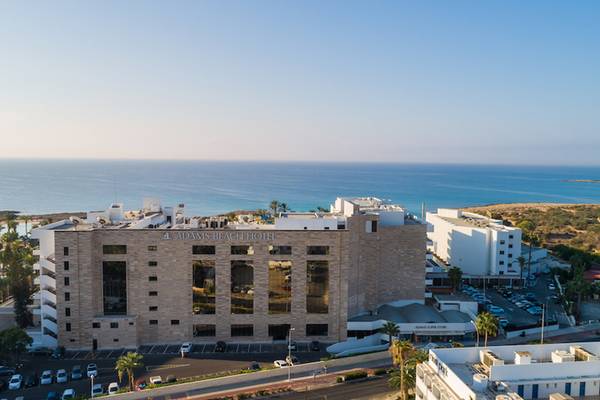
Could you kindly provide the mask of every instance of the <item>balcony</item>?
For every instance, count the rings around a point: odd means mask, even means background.
[[[55,339],[57,339],[57,334],[54,332],[46,328],[43,329],[43,334],[46,335],[50,336]]]
[[[54,263],[46,259],[40,259],[39,264],[40,268],[43,268],[50,271],[54,273],[56,272],[56,267]]]
[[[56,287],[56,281],[52,276],[48,275],[40,275],[40,283],[39,281],[40,287],[45,288],[51,289],[54,291]]]
[[[42,296],[41,297],[42,303],[46,304],[46,300],[54,304],[58,303],[57,302],[57,298],[55,293],[53,289],[51,291],[44,287],[41,291]]]
[[[41,312],[43,316],[48,316],[56,320],[57,316],[57,311],[55,306],[47,303],[41,305]]]
[[[44,332],[48,331],[53,333],[56,335],[58,331],[58,327],[56,321],[48,318],[44,318],[42,321],[42,325]]]

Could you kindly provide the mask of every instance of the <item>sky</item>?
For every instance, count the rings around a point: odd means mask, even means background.
[[[0,158],[95,158],[268,160],[585,165],[600,164],[600,1],[288,1],[77,1],[0,1]]]

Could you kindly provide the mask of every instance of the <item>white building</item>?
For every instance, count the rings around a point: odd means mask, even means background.
[[[471,277],[508,275],[513,277],[520,276],[521,270],[518,259],[521,254],[521,238],[522,234],[519,228],[504,226],[501,221],[489,218],[476,214],[453,209],[438,209],[437,213],[426,213],[426,219],[428,226],[428,238],[431,242],[430,249],[436,256],[450,266],[460,267],[464,274]]]
[[[517,345],[478,348],[474,347],[430,350],[428,361],[418,365],[417,370],[416,399],[421,400],[468,400],[491,399],[500,400],[550,398],[562,397],[553,394],[560,394],[580,398],[600,395],[600,342],[587,342],[572,344]]]

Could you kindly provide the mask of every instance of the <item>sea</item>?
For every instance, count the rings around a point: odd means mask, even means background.
[[[124,203],[126,209],[140,209],[144,197],[159,198],[164,205],[185,204],[187,215],[210,215],[236,210],[268,208],[271,199],[284,202],[294,211],[304,211],[328,206],[338,196],[373,196],[403,205],[418,216],[422,210],[434,210],[440,207],[461,207],[499,203],[536,202],[571,203],[600,203],[600,166],[595,167],[419,164],[302,162],[165,161],[115,160],[48,160],[2,159],[0,163],[0,210],[13,210],[28,214],[103,210],[114,202]],[[599,182],[575,182],[574,180],[598,180]]]

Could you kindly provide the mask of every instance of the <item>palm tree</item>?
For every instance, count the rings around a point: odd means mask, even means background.
[[[582,261],[575,259],[573,262],[573,278],[567,283],[566,287],[566,291],[569,295],[570,298],[576,297],[577,300],[576,305],[576,310],[578,316],[581,309],[581,302],[583,297],[588,295],[592,287],[590,283],[585,280],[584,275],[584,265]]]
[[[477,331],[484,334],[484,347],[487,347],[488,336],[496,336],[498,331],[498,322],[497,318],[488,312],[483,312],[477,315],[476,322]]]
[[[279,211],[281,212],[285,212],[289,211],[289,208],[287,204],[282,202],[282,203],[279,204]]]
[[[521,285],[523,282],[523,273],[525,265],[525,259],[523,256],[519,256],[517,260],[520,266],[520,273]]]
[[[130,392],[134,387],[134,371],[135,369],[143,366],[142,360],[143,356],[135,352],[128,352],[127,354],[122,356],[116,361],[115,368],[118,374],[119,382],[121,382],[124,374],[127,373],[128,377]]]
[[[460,287],[461,282],[463,273],[462,274],[462,270],[458,267],[454,266],[448,270],[448,277],[451,283],[453,290],[454,291],[458,290]]]
[[[269,208],[270,208],[272,212],[272,216],[275,217],[280,206],[280,204],[278,200],[271,200]]]
[[[407,340],[394,340],[392,346],[390,347],[390,351],[392,358],[393,365],[399,366],[399,377],[397,377],[397,386],[400,390],[401,400],[408,400],[408,387],[406,384],[406,372],[405,370],[407,362],[411,356],[415,352],[415,348],[411,342]],[[393,382],[389,383],[396,386]]]
[[[387,321],[383,326],[381,330],[381,332],[388,335],[389,337],[389,346],[391,346],[393,337],[396,337],[399,333],[399,329],[396,323],[395,323],[391,321]]]

